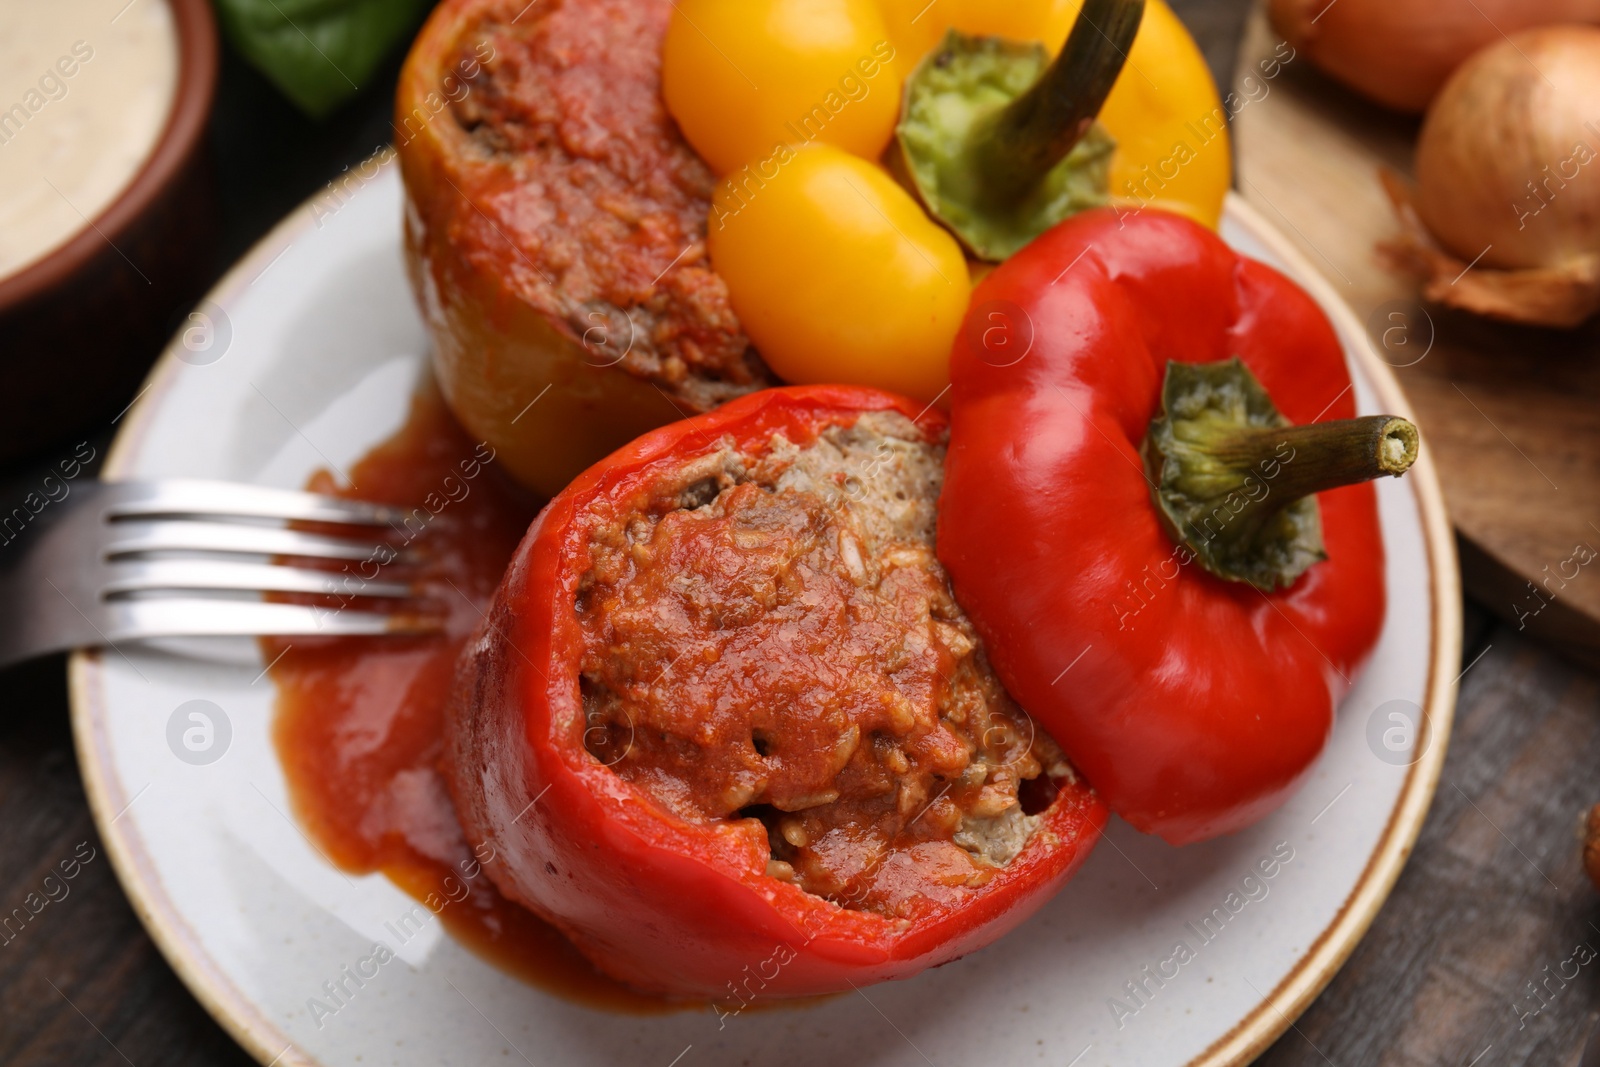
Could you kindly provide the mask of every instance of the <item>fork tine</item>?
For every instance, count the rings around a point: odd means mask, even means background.
[[[420,634],[437,633],[442,627],[441,616],[410,613],[384,614],[371,612],[343,611],[277,603],[200,599],[162,599],[113,600],[105,605],[108,624],[105,636],[110,642],[168,637],[209,636],[311,635],[334,636]]]
[[[365,541],[274,527],[179,521],[156,521],[121,527],[112,527],[113,537],[103,550],[103,557],[109,560],[138,553],[194,551],[347,560],[373,559],[379,562],[395,562],[412,558],[415,554],[375,540]]]
[[[101,588],[102,595],[107,596],[154,590],[199,590],[206,589],[314,593],[351,597],[402,598],[417,595],[407,582],[367,580],[349,574],[271,564],[204,559],[129,560],[112,564],[109,581]]]
[[[404,509],[321,495],[242,484],[191,480],[165,480],[157,482],[118,483],[105,514],[111,519],[172,518],[183,516],[234,517],[312,521],[354,525],[389,526],[404,519]]]

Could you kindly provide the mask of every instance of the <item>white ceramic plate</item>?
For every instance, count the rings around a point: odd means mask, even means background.
[[[382,876],[348,877],[330,866],[295,825],[268,731],[275,695],[251,646],[190,651],[133,648],[74,656],[71,669],[76,740],[95,818],[124,886],[153,937],[196,996],[262,1063],[335,1065],[532,1063],[540,1067],[627,1063],[673,1067],[737,1065],[1045,1063],[1071,1067],[1245,1064],[1287,1027],[1347,957],[1390,888],[1419,829],[1444,757],[1459,656],[1459,597],[1452,543],[1426,450],[1409,476],[1378,487],[1388,555],[1389,618],[1373,660],[1342,707],[1331,743],[1302,791],[1266,823],[1229,838],[1178,851],[1116,823],[1073,883],[1036,917],[997,945],[920,977],[805,1006],[746,1013],[722,1022],[709,1010],[641,1018],[589,1010],[529,987],[480,960],[431,923],[401,945],[389,926],[414,904]],[[391,160],[379,158],[354,196],[300,209],[251,252],[201,307],[209,318],[165,355],[117,441],[105,473],[110,479],[193,476],[298,488],[316,467],[343,468],[401,425],[428,346],[402,275],[399,179]],[[1361,411],[1407,412],[1404,398],[1337,297],[1250,208],[1231,198],[1223,232],[1233,244],[1295,275],[1331,313],[1347,344]],[[196,699],[216,704],[229,729],[221,758],[200,766],[178,759],[167,737],[177,708]],[[307,1002],[382,941],[398,955],[331,1017],[314,1018]],[[1412,756],[1383,747],[1406,741],[1406,715],[1418,726]],[[1282,862],[1268,880],[1256,868],[1275,854]]]

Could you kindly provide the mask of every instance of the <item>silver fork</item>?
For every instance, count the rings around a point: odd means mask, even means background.
[[[427,610],[411,583],[376,578],[382,564],[414,560],[415,554],[383,534],[400,530],[401,509],[305,493],[218,482],[164,480],[148,482],[73,482],[66,498],[0,518],[0,667],[49,652],[157,638],[222,635],[367,635],[424,633],[439,629],[441,612]],[[264,602],[262,592],[331,594],[341,599],[337,607]],[[314,569],[280,561],[284,558],[354,562],[372,577]],[[378,611],[348,607],[358,597],[389,601],[396,611]],[[314,533],[287,527],[297,521],[336,524],[337,533]]]

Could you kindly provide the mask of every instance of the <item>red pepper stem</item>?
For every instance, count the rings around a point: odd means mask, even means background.
[[[1245,505],[1269,514],[1298,499],[1340,487],[1404,473],[1416,458],[1419,439],[1414,425],[1401,417],[1379,415],[1278,429],[1248,429],[1216,439],[1204,449],[1218,466],[1237,472],[1247,481],[1253,475],[1262,487],[1259,497]]]
[[[1144,14],[1145,0],[1086,0],[1060,53],[1030,89],[985,120],[973,133],[968,149],[993,203],[1010,203],[1027,195],[1051,169],[1061,162],[1087,132],[1121,72]]]
[[[1416,427],[1404,418],[1382,415],[1297,426],[1289,425],[1246,366],[1238,359],[1202,364],[1168,363],[1161,410],[1151,424],[1144,448],[1153,501],[1167,533],[1193,552],[1203,568],[1226,580],[1247,582],[1267,591],[1291,585],[1307,569],[1325,557],[1316,493],[1385,476],[1399,476],[1413,464],[1420,446]]]

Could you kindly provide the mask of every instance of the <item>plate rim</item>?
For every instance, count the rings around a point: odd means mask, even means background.
[[[1384,829],[1354,887],[1332,919],[1278,984],[1248,1013],[1186,1067],[1245,1067],[1282,1035],[1335,976],[1370,927],[1410,855],[1438,785],[1451,732],[1459,678],[1450,674],[1460,658],[1462,639],[1461,587],[1453,534],[1429,450],[1423,449],[1407,480],[1415,497],[1429,565],[1431,651],[1423,710],[1424,755],[1411,766]],[[68,685],[74,746],[91,814],[121,887],[147,933],[189,991],[238,1044],[265,1066],[326,1067],[321,1061],[303,1056],[282,1030],[211,958],[167,893],[143,841],[115,824],[131,804],[116,778],[103,722],[102,654],[97,650],[78,650],[68,658]],[[1377,355],[1351,309],[1298,249],[1236,191],[1227,192],[1223,218],[1231,218],[1289,267],[1346,339],[1383,404],[1394,414],[1415,418],[1392,370]],[[221,306],[240,293],[314,222],[319,190],[259,239],[202,299]],[[100,478],[116,480],[145,436],[158,403],[181,368],[175,337],[158,359],[108,451]],[[394,149],[387,148],[368,158],[380,169],[395,163]]]
[[[1451,673],[1460,662],[1462,642],[1462,593],[1454,537],[1429,449],[1421,449],[1408,477],[1417,505],[1429,566],[1431,650],[1423,710],[1425,753],[1410,767],[1389,820],[1354,887],[1330,923],[1262,1002],[1187,1067],[1240,1067],[1253,1061],[1284,1033],[1337,974],[1371,926],[1412,851],[1437,788],[1448,748],[1460,677]],[[1415,415],[1391,367],[1377,356],[1366,330],[1334,287],[1287,238],[1236,191],[1229,190],[1224,208],[1300,277],[1294,279],[1309,292],[1351,346],[1385,408],[1415,422]]]
[[[107,736],[97,719],[103,719],[102,653],[99,649],[73,650],[68,659],[68,690],[71,726],[79,771],[94,823],[122,889],[147,934],[191,994],[236,1043],[265,1067],[328,1067],[301,1053],[275,1021],[268,1017],[205,950],[181,911],[174,904],[142,840],[116,827],[116,822],[138,796],[128,798],[116,776]],[[261,237],[196,304],[209,303],[219,306],[247,290],[297,238],[317,225],[316,205],[326,190],[317,190]],[[159,355],[106,453],[99,480],[118,480],[146,435],[159,401],[184,365],[178,357],[181,329]],[[367,158],[381,168],[394,164],[397,155],[391,146]]]

